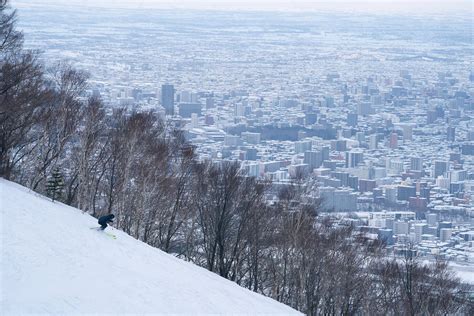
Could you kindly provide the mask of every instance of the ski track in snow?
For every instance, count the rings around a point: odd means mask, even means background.
[[[136,240],[115,228],[106,228],[118,237],[112,238],[90,228],[98,225],[96,219],[74,208],[50,200],[14,183],[0,179],[0,234],[1,238],[0,277],[0,315],[35,314],[113,314],[210,315],[302,315],[294,310],[273,300],[247,290],[204,269],[174,257]]]

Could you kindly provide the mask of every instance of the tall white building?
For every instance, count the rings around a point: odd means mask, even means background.
[[[451,238],[452,234],[452,229],[450,228],[442,228],[440,231],[440,239],[442,242],[446,242],[447,241]]]
[[[423,164],[422,158],[420,157],[411,157],[410,160],[410,170],[419,171],[421,171],[423,167],[422,162]]]
[[[426,219],[429,226],[432,226],[430,227],[436,226],[438,219],[438,217],[436,213],[428,213],[430,214],[426,214]]]
[[[416,242],[418,243],[422,241],[422,236],[425,232],[426,233],[427,224],[425,223],[418,223],[414,225],[415,239]]]
[[[394,224],[393,231],[395,235],[403,234],[406,235],[409,233],[409,224],[408,222],[396,221]]]
[[[369,136],[369,149],[374,150],[378,148],[378,138],[377,134],[373,134]]]

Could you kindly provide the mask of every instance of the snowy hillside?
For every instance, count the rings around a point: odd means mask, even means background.
[[[1,233],[0,280],[0,314],[5,315],[57,313],[66,314],[77,313],[142,314],[146,313],[161,314],[192,314],[299,315],[299,313],[280,303],[242,288],[237,285],[193,264],[185,262],[136,240],[120,231],[108,228],[118,239],[113,239],[102,232],[89,229],[97,225],[96,219],[75,209],[40,196],[16,184],[0,179],[0,229]]]

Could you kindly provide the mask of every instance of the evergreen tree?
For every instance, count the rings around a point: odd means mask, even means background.
[[[63,176],[62,175],[59,170],[59,168],[55,168],[52,172],[52,176],[48,179],[46,187],[46,191],[48,196],[52,198],[53,201],[61,197],[64,186]]]

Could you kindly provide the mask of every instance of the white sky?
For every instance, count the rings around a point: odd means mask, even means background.
[[[417,14],[430,13],[473,13],[473,4],[472,0],[12,0],[12,5],[18,7],[48,3],[67,6],[70,5],[76,5],[96,7],[123,7],[146,8],[150,7],[163,8],[218,9],[218,10],[233,9],[256,10],[292,10],[300,11],[317,10],[374,12],[403,13],[413,13]]]

